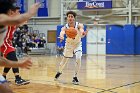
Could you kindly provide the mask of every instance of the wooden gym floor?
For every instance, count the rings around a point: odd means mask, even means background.
[[[14,76],[11,69],[8,75],[8,80],[12,81],[11,82],[10,86],[12,87],[15,93],[140,93],[140,57],[138,56],[103,56],[87,55],[83,55],[82,60],[82,64],[79,76],[80,84],[81,85],[74,85],[71,83],[74,71],[74,66],[75,58],[70,59],[69,63],[65,67],[64,71],[59,80],[59,82],[55,82],[54,79],[54,75],[55,75],[58,68],[59,62],[61,61],[61,57],[51,56],[47,55],[43,56],[37,55],[33,55],[32,57],[31,55],[33,62],[33,66],[30,70],[20,69],[20,73],[22,77],[23,78],[29,80],[30,80],[31,83],[27,85],[17,86],[14,83]],[[2,68],[0,68],[1,73],[2,72]]]

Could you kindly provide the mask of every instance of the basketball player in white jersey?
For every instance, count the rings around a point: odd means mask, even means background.
[[[15,1],[13,0],[0,0],[0,46],[3,42],[3,38],[4,39],[7,28],[5,27],[8,25],[18,25],[28,20],[33,16],[35,15],[37,11],[40,6],[40,4],[38,3],[35,4],[31,6],[31,7],[27,13],[23,14],[13,17],[10,17],[6,14],[12,12],[12,9],[15,8]],[[29,68],[30,68],[30,67],[32,64],[30,60],[28,59],[23,62],[13,62],[1,57],[0,60],[0,66],[13,67]],[[10,88],[4,77],[1,74],[0,77],[0,93],[13,93],[13,92]]]
[[[77,30],[77,34],[75,38],[74,39],[67,37],[66,39],[64,51],[63,55],[64,55],[62,60],[59,66],[59,70],[55,76],[55,80],[57,80],[62,73],[63,70],[65,66],[68,61],[69,58],[73,57],[73,52],[76,56],[75,71],[73,78],[73,84],[77,84],[75,85],[79,84],[79,81],[77,77],[78,73],[80,69],[81,64],[82,50],[82,45],[81,38],[85,36],[87,32],[84,32],[84,28],[83,24],[80,23],[75,21],[76,13],[72,11],[68,11],[66,15],[67,15],[67,24],[63,27],[62,28],[60,34],[60,40],[64,40],[64,35],[66,30],[70,28],[68,27],[73,27]]]

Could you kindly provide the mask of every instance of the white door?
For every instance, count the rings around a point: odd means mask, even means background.
[[[87,54],[103,55],[107,54],[106,53],[106,30],[105,26],[94,26],[92,27],[88,28],[90,27],[86,28],[88,29],[87,40]]]

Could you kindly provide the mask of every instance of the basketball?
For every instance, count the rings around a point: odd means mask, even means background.
[[[75,38],[77,34],[77,30],[73,27],[70,27],[70,28],[66,30],[66,33],[67,37],[71,38]]]

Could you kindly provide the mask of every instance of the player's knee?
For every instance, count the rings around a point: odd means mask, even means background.
[[[76,53],[76,60],[81,60],[82,54],[82,52],[80,51]]]
[[[81,59],[76,59],[76,63],[79,64],[81,64]]]

